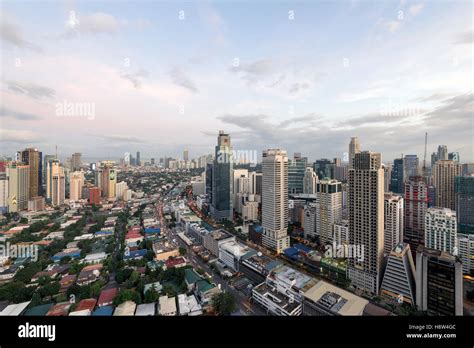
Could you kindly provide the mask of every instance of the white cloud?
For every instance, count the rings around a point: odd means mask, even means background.
[[[420,4],[411,5],[409,8],[409,14],[413,16],[417,16],[423,9],[424,8],[424,4],[420,3]]]

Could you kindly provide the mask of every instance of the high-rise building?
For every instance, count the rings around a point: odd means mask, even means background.
[[[189,150],[187,149],[186,148],[183,152],[183,160],[186,162],[190,161],[189,160]]]
[[[71,159],[71,163],[72,171],[80,171],[82,166],[82,163],[81,158],[82,154],[80,153],[73,153]]]
[[[455,316],[463,315],[463,293],[462,266],[460,260],[456,257],[448,253],[421,246],[419,246],[416,255],[416,303],[418,310],[425,311],[430,315],[440,315]]]
[[[460,232],[469,231],[471,232],[474,231],[474,176],[455,176],[455,203],[458,223]]]
[[[141,166],[140,152],[138,150],[136,153],[136,166]]]
[[[405,205],[404,210],[404,241],[410,244],[410,248],[414,254],[415,253],[419,245],[424,245],[424,237],[425,215],[428,208],[428,187],[422,176],[409,178],[411,179],[405,182],[405,188],[404,201]]]
[[[404,220],[404,208],[403,197],[399,195],[393,194],[389,192],[384,194],[384,251],[386,255],[389,255],[395,247],[401,242],[403,242]]]
[[[59,166],[59,161],[55,160],[49,164],[53,167],[48,171],[51,176],[50,191],[51,189],[51,204],[54,206],[59,206],[64,204],[65,198],[66,184],[66,180],[64,171],[64,167]]]
[[[114,167],[114,162],[110,161],[102,161],[100,168],[96,173],[96,178],[100,179],[96,181],[96,186],[99,186],[101,189],[102,197],[112,200],[116,198],[116,170]]]
[[[46,197],[49,202],[52,202],[53,198],[53,177],[56,176],[60,175],[60,173],[64,173],[64,169],[61,167],[60,162],[58,159],[53,159],[48,162],[47,163],[47,170],[46,191]]]
[[[419,170],[419,160],[417,155],[405,155],[404,158],[404,171],[405,171],[404,175],[404,179],[407,180],[411,177],[415,177],[420,175]]]
[[[248,169],[234,169],[233,172],[232,195],[233,193],[233,208],[237,210],[238,211],[237,207],[238,203],[238,193],[248,193],[249,188],[248,188]],[[244,192],[240,190],[239,189],[239,184],[240,182],[244,183],[244,181],[247,185],[245,189],[246,191]]]
[[[211,202],[212,198],[212,193],[213,173],[213,164],[211,161],[210,163],[206,163],[205,175],[206,181],[205,192],[208,202]]]
[[[436,207],[443,207],[455,210],[455,177],[461,175],[461,170],[462,168],[460,164],[456,162],[448,160],[438,160],[434,167],[433,171],[434,181],[434,186],[436,190]]]
[[[19,152],[20,161],[29,166],[29,177],[30,175],[29,184],[29,197],[41,196],[43,194],[42,185],[42,178],[43,170],[42,166],[43,164],[42,157],[42,153],[36,149],[32,148],[28,148]]]
[[[4,214],[8,212],[8,201],[9,191],[8,193],[9,187],[9,182],[6,176],[6,168],[5,166],[5,171],[0,171],[0,214]]]
[[[458,233],[457,237],[458,243],[458,255],[462,262],[463,273],[470,275],[473,270],[474,272],[474,234],[466,234]]]
[[[455,255],[457,254],[457,226],[456,213],[448,208],[441,208],[433,207],[427,209],[425,217],[425,241],[424,245],[429,248],[446,252]]]
[[[19,211],[24,210],[28,208],[28,203],[30,188],[29,190],[31,174],[29,165],[25,165],[19,162],[11,162],[6,168],[6,177],[8,181],[8,210],[10,213]]]
[[[395,193],[402,194],[403,194],[404,186],[405,175],[404,174],[405,171],[403,158],[399,158],[394,160],[394,163],[392,169],[391,178],[390,191]]]
[[[384,192],[390,192],[391,177],[392,171],[392,165],[390,164],[383,164],[382,166],[384,170]]]
[[[320,237],[320,242],[323,244],[328,244],[332,243],[333,231],[333,225],[342,219],[342,183],[336,180],[322,180],[317,183],[316,210],[317,208],[316,217],[316,230]]]
[[[412,306],[415,306],[416,295],[415,272],[415,266],[409,244],[401,242],[397,244],[389,254],[381,286],[380,294],[385,297],[398,302],[406,303]]]
[[[52,160],[56,159],[56,156],[54,155],[44,155],[43,158],[43,162],[42,169],[43,167],[42,178],[42,184],[46,191],[47,181],[47,171],[48,165]]]
[[[263,245],[280,253],[290,245],[287,233],[288,223],[288,158],[285,150],[277,149],[271,149],[263,151],[262,160],[262,222],[263,231],[262,240]]]
[[[126,182],[124,181],[122,181],[116,184],[116,195],[117,199],[122,200],[124,200],[124,195],[128,189],[128,186]]]
[[[470,176],[474,175],[474,163],[463,163],[462,166],[462,176]]]
[[[84,183],[84,173],[81,171],[75,171],[70,174],[70,200],[73,201],[77,201],[81,199],[82,197],[82,191]]]
[[[448,153],[447,146],[445,145],[439,145],[438,148],[436,159],[436,161],[444,160],[448,160]]]
[[[289,161],[288,174],[288,194],[298,194],[303,193],[304,187],[303,181],[304,181],[305,170],[308,161],[306,157],[301,157],[301,153],[295,153],[293,160]]]
[[[215,155],[213,167],[212,188],[211,214],[216,221],[228,220],[233,221],[233,199],[232,195],[233,189],[233,169],[232,148],[230,135],[225,133],[224,131],[220,131],[217,140],[217,145],[215,148]]]
[[[316,185],[318,181],[318,178],[316,174],[313,169],[314,168],[308,167],[307,166],[304,173],[303,184],[303,193],[306,194],[315,194],[316,192]]]
[[[89,203],[97,205],[100,204],[101,200],[101,191],[99,187],[93,187],[89,188]]]
[[[314,162],[313,167],[314,170],[316,174],[320,180],[325,179],[332,179],[333,177],[333,163],[328,159],[319,159]]]
[[[459,163],[460,161],[460,157],[459,152],[452,152],[448,153],[448,160],[451,160]]]
[[[249,173],[250,183],[251,187],[250,192],[255,195],[257,195],[261,197],[262,193],[262,173],[260,172],[255,172],[255,171]]]
[[[349,170],[353,168],[353,162],[355,155],[355,154],[360,152],[360,146],[359,139],[356,137],[351,137],[350,143],[349,146],[349,158],[348,156],[349,164]]]
[[[348,276],[353,285],[376,295],[380,286],[383,258],[384,236],[384,203],[383,170],[381,164],[381,154],[367,151],[354,154],[353,168],[349,170],[349,236],[350,244],[364,247],[364,258],[348,258]]]
[[[348,245],[349,243],[349,224],[348,220],[339,220],[341,221],[335,223],[333,227],[333,243],[336,243],[336,245]]]

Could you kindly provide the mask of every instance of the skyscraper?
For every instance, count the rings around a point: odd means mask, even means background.
[[[349,146],[349,159],[348,157],[349,163],[349,170],[353,168],[353,162],[355,155],[355,154],[360,152],[360,146],[359,139],[356,137],[351,137],[350,143]]]
[[[392,169],[391,178],[390,191],[395,193],[402,194],[404,189],[404,183],[405,177],[404,173],[405,171],[403,158],[399,158],[394,160],[394,163]]]
[[[36,149],[32,148],[28,148],[19,152],[20,161],[29,166],[29,177],[30,175],[29,184],[29,197],[34,197],[39,196],[43,194],[42,189],[42,176],[43,172],[42,163],[42,153]]]
[[[80,153],[74,153],[72,154],[71,163],[72,171],[78,171],[81,169],[82,163],[81,158],[82,154]]]
[[[306,167],[303,180],[303,193],[306,194],[315,194],[316,192],[316,185],[318,181],[318,178],[316,174],[313,169],[314,168],[308,167]]]
[[[418,310],[425,311],[431,315],[445,315],[450,316],[459,315],[463,315],[463,296],[462,265],[458,258],[448,253],[421,246],[417,248],[416,261],[416,303]]]
[[[439,145],[438,148],[436,159],[437,161],[444,160],[448,160],[448,153],[447,146],[445,145]]]
[[[50,203],[53,199],[53,177],[60,175],[61,171],[64,174],[63,169],[60,165],[60,161],[58,159],[54,159],[48,162],[47,163],[47,170],[46,191],[46,197]]]
[[[186,162],[190,161],[189,160],[189,150],[187,149],[186,148],[183,152],[183,160]]]
[[[225,133],[224,131],[220,131],[217,140],[217,145],[215,148],[215,155],[213,169],[213,176],[211,210],[211,214],[216,221],[227,220],[233,221],[233,201],[232,197],[233,187],[233,169],[232,148],[230,135]]]
[[[211,162],[207,163],[206,164],[205,174],[206,182],[205,191],[206,197],[208,202],[211,202],[212,198],[212,193],[213,173],[213,163]]]
[[[289,236],[287,235],[288,221],[288,158],[285,150],[277,149],[270,149],[263,152],[262,159],[262,225],[263,229],[262,242],[263,245],[280,253],[285,249],[289,247]]]
[[[65,199],[66,181],[65,177],[64,168],[59,166],[59,160],[56,167],[54,162],[50,163],[53,167],[51,173],[51,204],[54,206],[59,206],[64,204]]]
[[[100,169],[96,178],[98,177],[100,181],[96,181],[96,187],[98,184],[101,190],[102,197],[112,200],[116,198],[116,174],[113,161],[102,161],[101,164]]]
[[[333,225],[342,219],[342,183],[336,180],[322,180],[317,183],[316,216],[316,230],[320,237],[321,244],[328,244],[332,243],[333,231]]]
[[[353,285],[376,295],[380,285],[382,270],[384,239],[384,203],[383,180],[383,172],[380,153],[366,151],[354,154],[353,168],[349,170],[349,236],[350,244],[364,246],[364,259],[348,258],[348,276]]]
[[[428,208],[428,187],[422,176],[417,177],[412,177],[409,181],[405,182],[405,188],[404,201],[405,205],[404,212],[404,241],[410,244],[411,253],[415,253],[419,245],[424,245],[424,237],[425,215]]]
[[[427,210],[425,217],[425,241],[424,245],[429,248],[446,252],[454,255],[457,254],[457,228],[456,213],[448,208],[442,208],[432,207]]]
[[[70,174],[70,200],[73,201],[77,201],[82,198],[82,190],[84,183],[84,173],[81,171],[75,171]]]
[[[460,232],[466,231],[474,231],[474,176],[456,176],[455,179],[455,203],[458,223]]]
[[[405,155],[404,160],[404,179],[407,180],[411,177],[418,176],[420,175],[419,170],[419,160],[417,155]]]
[[[29,165],[25,165],[22,163],[14,162],[9,164],[6,168],[6,176],[8,180],[8,210],[10,213],[19,211],[27,209],[28,205],[29,192],[31,174]]]
[[[314,162],[313,167],[316,174],[320,180],[325,179],[331,179],[333,178],[332,173],[333,175],[333,166],[332,162],[328,159],[319,159]]]
[[[293,159],[289,162],[288,175],[288,194],[298,194],[303,193],[303,182],[305,173],[305,169],[308,161],[306,157],[301,157],[301,153],[295,153]]]
[[[382,166],[384,170],[384,192],[390,192],[391,177],[392,171],[392,165],[390,164],[383,164]]]
[[[136,153],[136,166],[141,166],[140,152],[138,150]]]
[[[404,201],[402,196],[389,193],[385,193],[384,196],[384,251],[386,255],[389,255],[395,247],[401,242],[403,242],[404,220],[404,216],[403,209],[404,211],[403,201]]]
[[[436,190],[436,206],[448,208],[454,210],[455,208],[455,195],[454,191],[455,187],[454,181],[456,176],[460,176],[461,174],[462,167],[459,163],[449,160],[439,160],[434,167],[433,173],[434,177],[434,186]]]
[[[474,272],[474,234],[466,234],[458,233],[457,237],[458,241],[458,255],[462,262],[463,273],[470,275],[473,270]]]

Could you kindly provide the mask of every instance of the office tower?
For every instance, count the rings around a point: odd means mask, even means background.
[[[346,182],[347,181],[348,171],[348,165],[344,164],[345,165],[341,164],[341,160],[339,158],[335,158],[334,160],[332,177],[337,180],[342,182]]]
[[[316,217],[316,230],[320,237],[320,242],[323,244],[328,244],[332,243],[333,229],[333,224],[341,220],[342,216],[342,183],[336,180],[322,180],[317,183],[317,193],[316,204],[317,208]]]
[[[450,316],[459,315],[463,315],[463,294],[462,271],[462,265],[458,258],[448,253],[421,246],[419,246],[416,255],[416,303],[418,310],[425,311],[430,315],[445,315]]]
[[[30,189],[30,182],[31,174],[29,165],[25,165],[19,162],[11,162],[6,168],[6,177],[8,181],[8,212],[12,213],[27,209]]]
[[[6,168],[5,166],[5,171],[0,171],[0,214],[4,214],[8,212],[8,198],[9,194],[8,192],[9,186],[9,182],[6,175]]]
[[[307,166],[304,173],[303,184],[303,193],[306,194],[315,194],[316,192],[316,185],[318,181],[318,178],[316,174],[313,169],[314,168],[308,167]]]
[[[29,184],[29,197],[39,196],[43,194],[42,189],[42,176],[43,172],[42,163],[42,153],[36,149],[32,148],[28,148],[19,152],[19,157],[20,161],[29,166],[29,177],[30,175]]]
[[[454,192],[455,184],[454,186],[455,177],[461,175],[461,165],[453,161],[447,160],[438,160],[434,167],[433,173],[434,179],[434,186],[436,190],[436,206],[448,208],[454,210],[455,208],[455,196]]]
[[[458,162],[459,164],[460,160],[460,157],[459,152],[452,152],[448,153],[448,160],[453,160],[451,161]]]
[[[445,145],[439,145],[438,148],[436,159],[438,161],[444,160],[448,160],[448,153],[447,146]]]
[[[295,153],[293,160],[289,161],[288,174],[288,194],[299,194],[303,193],[303,182],[305,173],[305,169],[308,161],[306,157],[301,157],[301,153]]]
[[[462,176],[469,176],[474,175],[474,163],[463,163],[462,166]]]
[[[81,169],[82,163],[81,158],[82,154],[80,153],[74,153],[73,155],[72,153],[71,163],[72,171],[80,171]]]
[[[415,279],[416,275],[414,262],[412,256],[409,244],[401,242],[396,245],[390,253],[388,259],[381,286],[380,294],[385,297],[398,302],[402,302],[415,307],[416,293],[416,288]]]
[[[232,197],[233,187],[233,169],[232,148],[230,135],[225,133],[224,131],[220,131],[217,140],[217,145],[215,148],[215,155],[213,169],[212,200],[211,203],[211,214],[216,221],[227,220],[233,221],[233,201]]]
[[[255,195],[257,195],[261,197],[262,193],[262,173],[260,172],[250,172],[249,174],[251,189],[251,193]]]
[[[473,270],[474,272],[474,234],[466,234],[458,233],[457,237],[458,243],[458,255],[462,262],[462,268],[464,274],[470,275]]]
[[[43,168],[42,175],[42,184],[46,189],[47,183],[47,171],[48,165],[52,160],[56,159],[56,156],[54,155],[46,155],[43,157],[43,161],[42,170]]]
[[[404,182],[405,178],[404,173],[404,165],[403,160],[404,159],[400,158],[399,159],[395,159],[394,162],[392,169],[391,178],[390,191],[395,193],[402,194],[404,189]]]
[[[460,232],[469,231],[474,231],[474,176],[455,176],[455,203],[458,223]]]
[[[185,162],[188,162],[189,160],[189,153],[188,149],[185,149],[183,152],[183,158]]]
[[[349,243],[349,221],[347,220],[340,220],[333,225],[333,243],[336,243],[336,245],[348,245]]]
[[[101,200],[101,189],[98,187],[93,187],[89,188],[89,203],[97,205],[100,204]]]
[[[155,166],[155,158],[151,158],[151,166]]]
[[[420,175],[419,170],[419,160],[417,155],[405,155],[404,160],[404,179],[407,180],[411,177],[415,177]]]
[[[390,192],[391,177],[392,171],[392,165],[388,164],[384,164],[382,165],[384,172],[384,192]]]
[[[425,217],[425,241],[424,245],[429,248],[447,252],[454,255],[457,255],[457,226],[456,213],[448,208],[441,208],[433,207],[427,209]]]
[[[47,170],[46,191],[46,197],[49,202],[51,202],[53,197],[53,176],[58,175],[62,171],[63,171],[62,167],[60,165],[60,161],[56,159],[53,159],[47,163]]]
[[[124,159],[123,157],[126,166],[131,165],[131,156],[129,152],[125,152],[124,155]]]
[[[434,151],[431,155],[431,168],[433,168],[436,163],[438,159],[437,157],[437,153],[435,152]]]
[[[138,150],[136,153],[136,166],[141,166],[140,152]]]
[[[116,184],[116,195],[117,199],[122,200],[124,199],[124,195],[128,189],[128,186],[126,182],[122,181]]]
[[[428,208],[428,188],[426,183],[421,176],[416,177],[412,177],[409,181],[405,182],[405,188],[404,201],[405,205],[404,210],[404,241],[410,244],[410,248],[413,253],[415,253],[419,245],[424,245],[424,237],[425,215]]]
[[[360,152],[360,146],[359,139],[356,137],[351,137],[350,143],[349,146],[349,159],[348,157],[349,163],[349,170],[353,168],[353,162],[355,155],[355,154]]]
[[[238,203],[237,199],[237,195],[240,191],[239,190],[239,180],[242,178],[248,178],[248,170],[246,169],[234,169],[233,172],[232,192],[233,202],[233,208],[237,210],[238,211],[237,207]]]
[[[208,202],[211,202],[212,198],[212,192],[213,172],[213,164],[211,161],[210,163],[206,163],[205,175],[206,181],[206,185],[205,192]]]
[[[99,170],[96,177],[100,180],[96,181],[96,186],[100,185],[102,197],[112,200],[116,198],[116,171],[114,167],[114,163],[111,161],[103,161]]]
[[[271,149],[263,151],[262,160],[262,190],[263,194],[262,199],[262,225],[263,229],[262,242],[264,246],[274,250],[279,253],[290,246],[289,237],[287,234],[288,222],[288,158],[285,150],[277,149]]]
[[[77,201],[81,199],[82,197],[82,189],[84,185],[84,173],[81,171],[75,171],[70,174],[70,200],[73,201]]]
[[[403,242],[404,220],[404,200],[402,196],[393,194],[389,192],[384,194],[384,251],[386,255],[389,255],[395,247],[401,242]]]
[[[307,239],[313,239],[317,238],[318,234],[317,233],[316,221],[317,213],[317,205],[315,202],[311,202],[304,205],[303,217],[304,238]]]
[[[325,179],[332,179],[332,171],[333,167],[332,162],[328,159],[319,159],[314,162],[313,166],[314,172],[315,170],[316,174],[320,180]]]
[[[51,174],[51,182],[50,186],[51,192],[51,204],[54,206],[58,206],[63,205],[65,200],[66,182],[66,177],[64,172],[64,168],[59,166],[59,160],[56,166],[56,162],[51,162],[52,167],[50,172]]]
[[[381,154],[365,151],[354,155],[353,168],[349,170],[349,234],[350,244],[363,246],[364,250],[363,260],[352,258],[348,259],[348,275],[354,285],[376,295],[380,285],[382,270],[384,239],[384,203],[383,180],[383,170],[381,166]]]

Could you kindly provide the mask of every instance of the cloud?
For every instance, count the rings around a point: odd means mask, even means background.
[[[6,108],[6,107],[2,106],[0,109],[0,117],[6,117],[13,118],[20,121],[25,121],[36,120],[41,119],[41,117],[30,113],[26,113],[20,112]]]
[[[356,102],[364,100],[372,99],[381,97],[383,96],[386,89],[384,88],[373,88],[368,90],[360,92],[351,93],[347,93],[340,95],[337,99],[338,101],[343,102]]]
[[[308,83],[304,82],[300,83],[295,83],[291,85],[289,92],[290,93],[292,94],[297,93],[302,90],[308,89],[310,87]]]
[[[55,90],[51,88],[44,86],[38,85],[31,83],[27,83],[15,81],[6,81],[7,89],[18,94],[25,95],[34,99],[51,98],[55,97]]]
[[[194,82],[183,72],[181,68],[177,67],[173,67],[170,71],[169,74],[172,79],[173,83],[177,85],[187,89],[193,93],[197,93],[199,91],[198,90]]]
[[[453,44],[473,44],[474,40],[474,31],[470,30],[469,30],[462,33],[457,34]]]
[[[119,20],[112,15],[100,12],[94,13],[88,15],[80,16],[74,12],[70,12],[68,19],[66,22],[66,27],[69,33],[92,34],[99,34],[103,33],[112,34],[116,33],[124,23]]]
[[[444,100],[440,106],[427,114],[427,122],[434,122],[435,126],[448,125],[458,127],[462,127],[462,125],[471,126],[471,132],[473,131],[474,109],[474,94],[470,93],[466,93],[449,98]]]
[[[149,76],[148,72],[144,70],[140,70],[135,73],[123,74],[122,73],[121,77],[129,81],[133,84],[135,88],[140,89],[143,83],[143,79]]]
[[[395,33],[397,31],[401,28],[401,21],[393,20],[388,20],[384,18],[379,18],[376,23],[376,26],[380,26],[387,30],[391,33]]]
[[[409,14],[413,16],[417,16],[423,9],[424,8],[424,4],[420,3],[421,4],[415,4],[410,6],[409,9]]]
[[[214,42],[219,45],[226,45],[227,41],[225,33],[226,31],[226,22],[214,6],[209,3],[205,2],[199,2],[199,15],[201,18],[212,32],[214,36]]]
[[[275,82],[269,84],[264,87],[271,88],[276,87],[278,85],[282,82],[283,82],[286,77],[286,74],[281,74],[277,80],[275,80]]]
[[[13,45],[16,47],[21,48],[30,49],[34,51],[41,51],[40,47],[32,43],[25,39],[19,27],[13,20],[9,18],[3,13],[0,17],[0,39],[3,41]]]
[[[102,135],[92,135],[95,137],[100,138],[104,140],[109,141],[120,143],[141,144],[146,142],[145,140],[137,137],[126,135],[117,134],[113,134],[107,135],[109,134],[106,134]]]
[[[453,94],[451,93],[436,93],[426,97],[420,97],[413,100],[417,101],[426,102],[431,102],[442,101],[448,98],[453,96]]]
[[[241,74],[242,78],[249,83],[254,83],[261,79],[269,76],[273,74],[275,70],[274,63],[271,59],[263,59],[248,63],[241,63],[236,66],[232,66],[229,70],[235,73]]]
[[[22,130],[8,129],[0,128],[0,142],[9,143],[18,143],[27,144],[42,141],[37,134],[29,130]]]

